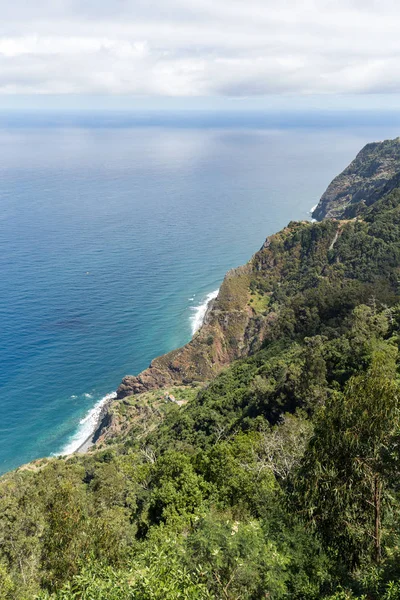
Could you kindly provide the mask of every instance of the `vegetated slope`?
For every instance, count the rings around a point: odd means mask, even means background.
[[[287,339],[297,340],[312,335],[336,335],[346,327],[349,314],[359,304],[374,301],[377,306],[392,306],[398,296],[398,283],[400,275],[400,242],[396,239],[399,214],[397,205],[399,194],[398,189],[381,200],[362,220],[333,221],[327,220],[320,223],[292,222],[287,228],[268,238],[263,246],[245,267],[229,274],[222,285],[220,295],[210,313],[208,320],[192,343],[177,351],[155,360],[153,364],[164,365],[164,378],[153,378],[153,366],[137,378],[126,378],[120,390],[120,398],[144,389],[136,386],[137,381],[146,382],[150,389],[182,383],[199,385],[199,364],[204,364],[203,355],[211,357],[216,344],[226,352],[225,362],[210,361],[214,370],[203,371],[204,380],[209,380],[236,357],[244,357],[255,354],[260,348],[275,344],[281,345]],[[110,409],[108,423],[115,425],[102,432],[100,439],[104,441],[123,429],[129,431],[129,419],[136,419],[135,399],[131,398],[123,403],[126,419],[121,413],[121,404],[118,399]],[[233,319],[237,327],[233,328],[228,309],[234,302]],[[237,314],[246,314],[246,328],[243,320],[237,318]],[[184,358],[189,370],[182,368]],[[234,289],[240,290],[240,294],[234,295]],[[175,363],[170,362],[171,356],[175,358]]]
[[[320,304],[318,311],[329,321],[328,311],[337,316],[346,310],[345,298],[347,293],[358,293],[358,300],[366,299],[371,292],[371,283],[377,287],[376,292],[381,298],[393,295],[393,281],[387,279],[386,274],[396,261],[381,241],[370,236],[366,223],[359,221],[334,221],[328,220],[323,223],[293,222],[280,232],[269,237],[259,252],[255,254],[248,264],[228,273],[201,329],[186,346],[155,359],[149,368],[136,377],[126,376],[118,390],[118,398],[160,387],[207,381],[236,359],[249,355],[261,347],[263,343],[276,339],[286,329],[303,327],[305,331],[310,323],[319,318],[319,314],[310,315],[305,306],[299,307],[299,296],[305,292],[307,297],[320,295]]]
[[[319,221],[325,218],[342,218],[353,217],[366,207],[372,204],[386,193],[399,186],[400,158],[400,137],[392,140],[367,144],[359,153],[352,163],[339,175],[333,180],[321,198],[312,216]]]
[[[148,385],[145,393],[124,397],[112,406],[114,424],[100,442],[103,447],[83,456],[39,461],[0,478],[0,598],[24,600],[34,598],[67,600],[82,598],[118,600],[131,599],[296,599],[301,600],[367,598],[388,600],[399,597],[399,468],[399,393],[397,359],[400,337],[400,189],[395,189],[364,211],[361,219],[292,224],[271,238],[238,275],[242,284],[236,305],[247,314],[246,334],[224,338],[223,351],[234,361],[206,383],[177,387],[178,378],[167,378],[180,405],[166,400],[165,391]],[[214,339],[205,345],[213,352]]]
[[[187,345],[155,359],[148,368],[137,376],[126,376],[118,389],[118,398],[156,388],[185,383],[207,381],[234,360],[254,351],[268,334],[276,315],[269,302],[268,295],[273,295],[274,282],[278,286],[283,278],[291,285],[290,272],[290,262],[298,259],[296,252],[305,250],[293,247],[289,253],[279,256],[278,244],[290,244],[291,236],[284,230],[266,240],[263,247],[247,265],[232,270],[226,275],[217,298],[208,312],[204,325]],[[328,217],[348,220],[364,212],[365,208],[400,185],[400,138],[366,145],[344,172],[334,179],[322,197],[312,216],[319,220]],[[336,243],[335,235],[340,235],[341,226],[331,224],[326,230],[328,247]],[[309,229],[309,235],[323,235],[320,229],[313,230],[309,223],[292,224],[290,228]],[[266,293],[259,294],[260,288],[255,288],[254,279],[266,279],[265,287]],[[312,253],[315,249],[311,247],[306,250]]]

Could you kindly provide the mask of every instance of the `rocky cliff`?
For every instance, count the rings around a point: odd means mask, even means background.
[[[253,271],[253,260],[248,264],[228,272],[221,286],[218,296],[209,306],[203,325],[188,344],[165,355],[155,358],[147,369],[137,376],[126,376],[117,390],[118,398],[141,393],[157,388],[180,384],[186,384],[205,381],[212,378],[224,367],[236,359],[247,355],[257,339],[261,345],[263,336],[259,320],[260,308],[252,305],[250,285]]]
[[[311,240],[311,257],[313,252],[326,254],[339,235],[341,223],[337,222],[324,225],[313,225],[308,222],[291,222],[288,227],[268,238],[262,247],[247,264],[227,273],[216,298],[207,313],[204,324],[188,344],[167,354],[154,359],[148,368],[137,376],[128,375],[124,378],[117,391],[118,399],[158,388],[206,381],[211,379],[234,360],[246,356],[260,348],[266,338],[273,336],[274,324],[280,315],[281,307],[278,299],[283,285],[287,286],[296,277],[303,257],[302,240],[304,235]]]
[[[351,218],[363,211],[365,207],[374,203],[384,194],[398,187],[400,168],[400,137],[392,140],[367,144],[345,170],[333,180],[321,198],[312,216],[319,221],[325,218]]]
[[[287,327],[291,327],[291,315],[282,299],[295,294],[300,281],[305,289],[325,284],[328,279],[329,257],[344,231],[349,231],[347,224],[351,219],[393,189],[400,187],[400,138],[366,145],[344,172],[333,180],[322,197],[312,216],[323,223],[313,224],[308,222],[290,223],[288,227],[267,239],[263,246],[246,265],[228,272],[221,286],[218,296],[209,308],[203,325],[188,344],[165,355],[155,358],[147,369],[137,376],[129,375],[124,378],[117,391],[118,399],[147,392],[161,388],[200,383],[213,379],[222,369],[238,358],[245,357],[259,349],[266,339],[273,339],[275,324],[286,320]],[[304,264],[315,275],[304,278]],[[297,315],[298,319],[312,319],[312,315]]]

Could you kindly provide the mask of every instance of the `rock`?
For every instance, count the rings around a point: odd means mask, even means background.
[[[311,216],[319,221],[325,218],[351,218],[362,212],[364,208],[376,202],[382,195],[398,186],[400,167],[400,137],[392,140],[367,144],[347,168],[333,180],[321,198],[316,208]]]

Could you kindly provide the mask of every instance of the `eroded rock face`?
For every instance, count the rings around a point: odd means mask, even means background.
[[[319,221],[325,218],[351,218],[357,215],[364,207],[372,204],[380,198],[382,194],[398,187],[398,178],[400,171],[400,137],[392,140],[367,144],[359,153],[352,163],[339,175],[333,180],[321,198],[312,216]]]
[[[119,399],[135,394],[139,394],[153,389],[197,382],[203,382],[213,378],[226,366],[236,359],[246,356],[261,346],[265,336],[265,332],[271,325],[275,318],[273,311],[264,311],[262,306],[255,307],[251,303],[251,281],[259,275],[260,269],[272,272],[276,265],[270,245],[276,236],[271,236],[256,255],[245,265],[232,270],[227,273],[221,286],[218,296],[209,307],[203,325],[188,344],[165,355],[155,358],[147,369],[137,376],[126,375],[116,392]],[[260,254],[265,255],[263,264],[259,259]]]
[[[249,322],[252,318],[252,310],[248,305],[250,293],[249,287],[252,268],[250,264],[228,272],[221,287],[218,297],[213,301],[207,312],[203,325],[188,344],[163,356],[158,357],[152,361],[149,367],[137,376],[126,376],[121,383],[117,391],[117,397],[121,398],[134,394],[138,394],[155,388],[166,387],[180,383],[187,384],[199,381],[205,381],[213,377],[224,367],[235,359],[245,355],[249,348],[245,335]]]
[[[295,277],[303,259],[304,249],[301,244],[315,236],[316,251],[326,255],[338,234],[339,222],[323,225],[314,225],[309,222],[294,222],[278,233],[269,237],[262,247],[246,265],[229,271],[225,277],[217,297],[208,311],[203,325],[188,344],[167,354],[154,359],[148,368],[136,376],[125,376],[117,391],[117,398],[122,398],[160,388],[204,382],[213,378],[225,367],[235,360],[247,356],[260,348],[267,337],[274,340],[274,331],[280,310],[279,302],[274,301],[274,296],[278,295],[285,280],[290,288],[290,278]]]

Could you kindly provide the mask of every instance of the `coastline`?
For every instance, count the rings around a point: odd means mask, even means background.
[[[112,403],[117,397],[117,392],[112,392],[100,400],[82,420],[79,424],[83,424],[95,415],[95,417],[92,421],[92,425],[91,430],[77,446],[73,444],[73,439],[59,455],[85,454],[96,442],[107,423],[109,409]],[[195,337],[203,325],[207,320],[220,290],[218,289],[208,293],[201,304],[189,307],[192,312],[190,319],[192,334],[191,340]],[[318,203],[308,211],[310,217],[318,205]],[[311,217],[310,222],[317,222]],[[188,300],[194,300],[194,296]],[[76,439],[80,429],[75,436]]]
[[[317,222],[317,219],[313,218],[312,216],[318,205],[318,203],[316,204],[311,208],[309,212],[311,220],[311,222]]]
[[[98,436],[98,432],[102,429],[105,418],[112,403],[116,398],[116,391],[104,397],[104,401],[101,406],[101,409],[97,416],[94,426],[93,430],[87,438],[72,452],[69,454],[82,454],[86,453],[95,442]]]
[[[197,306],[191,307],[191,310],[195,312],[190,318],[192,330],[192,337],[198,331],[203,324],[205,320],[212,303],[218,295],[219,291],[219,287],[218,289],[212,292],[208,293],[203,303]]]
[[[111,403],[116,397],[116,391],[107,394],[98,400],[79,422],[77,429],[74,434],[60,451],[53,454],[56,456],[66,456],[85,451],[91,444],[94,434],[97,429],[99,424],[104,417],[106,411]]]
[[[69,442],[63,451],[56,454],[59,456],[78,454],[85,454],[96,442],[105,424],[107,417],[108,411],[112,403],[117,397],[116,391],[108,394],[98,401],[95,405],[80,422],[80,426],[92,420],[92,424],[91,431],[75,449],[74,444],[74,438]],[[204,301],[200,305],[189,307],[195,312],[190,317],[192,332],[192,337],[197,333],[205,321],[219,292],[219,288],[207,294]],[[79,426],[78,430],[74,437],[76,438],[79,434]]]

